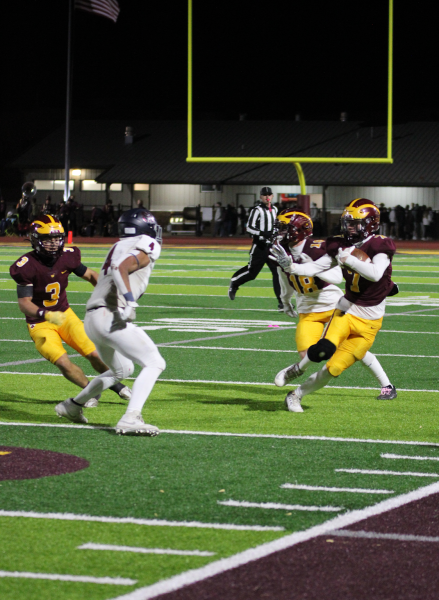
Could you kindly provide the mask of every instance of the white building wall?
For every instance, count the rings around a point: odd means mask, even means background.
[[[238,194],[254,194],[254,198],[258,201],[261,185],[224,185],[221,192],[200,192],[200,185],[176,184],[157,184],[150,187],[150,209],[153,211],[177,211],[181,210],[185,207],[198,205],[205,206],[212,206],[217,202],[221,202],[223,206],[229,204],[237,206],[241,203],[248,207],[253,205],[251,196],[238,198]],[[277,202],[279,193],[300,193],[300,185],[286,185],[276,186],[271,186]],[[323,186],[307,186],[307,194],[323,192]]]
[[[383,187],[361,186],[331,186],[326,189],[325,196],[327,209],[335,209],[342,208],[355,198],[364,197],[371,200],[378,205],[382,203],[387,207],[392,207],[398,205],[404,206],[413,204],[424,205],[435,209],[439,209],[439,188],[425,187]]]

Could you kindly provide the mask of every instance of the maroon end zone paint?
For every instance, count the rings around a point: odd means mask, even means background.
[[[34,479],[43,477],[75,472],[89,467],[89,462],[82,458],[67,454],[43,450],[15,447],[0,446],[0,452],[8,452],[8,454],[0,454],[0,480],[15,480]]]

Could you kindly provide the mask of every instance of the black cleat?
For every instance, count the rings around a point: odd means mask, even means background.
[[[229,299],[233,301],[235,299],[236,293],[238,289],[238,288],[231,286],[230,285],[228,292]]]
[[[278,307],[278,312],[283,313],[284,311],[284,306],[282,302],[280,301],[279,300]]]
[[[397,393],[396,388],[392,385],[388,385],[390,386],[383,387],[381,390],[381,394],[376,398],[379,400],[391,400],[397,397]]]

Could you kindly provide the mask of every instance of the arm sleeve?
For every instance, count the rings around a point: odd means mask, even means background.
[[[320,276],[319,274],[332,268],[334,260],[329,255],[325,254],[325,255],[318,259],[317,261],[294,265],[294,274],[301,276]]]
[[[249,218],[247,224],[247,232],[251,234],[252,235],[259,235],[260,233],[260,229],[258,220],[259,214],[257,210],[256,209],[252,209],[250,213]]]
[[[17,297],[20,298],[29,297],[33,298],[33,285],[17,285]]]
[[[74,269],[73,270],[72,272],[79,277],[82,277],[85,273],[87,271],[87,267],[82,263],[80,263],[80,265]]]
[[[331,269],[324,271],[317,276],[324,281],[331,284],[340,284],[343,280],[343,276],[341,268],[338,266]]]
[[[292,296],[293,296],[294,292],[290,285],[288,284],[288,280],[287,276],[283,270],[278,266],[277,269],[281,291],[281,300],[284,305],[289,303]]]
[[[363,262],[352,256],[349,256],[344,263],[346,266],[351,268],[364,278],[370,281],[376,282],[380,280],[390,263],[390,258],[385,253],[380,253],[373,257],[372,262],[369,263]]]

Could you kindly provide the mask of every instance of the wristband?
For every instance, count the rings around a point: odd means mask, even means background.
[[[39,309],[37,312],[37,316],[40,318],[44,319],[44,317],[47,311],[46,309]]]
[[[127,302],[135,302],[135,300],[132,292],[131,291],[124,294],[123,295],[124,297]]]

